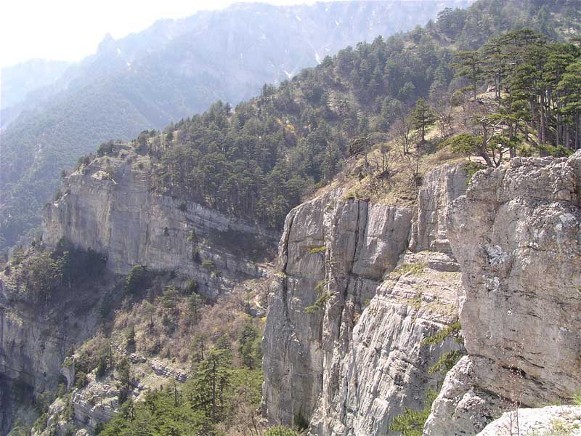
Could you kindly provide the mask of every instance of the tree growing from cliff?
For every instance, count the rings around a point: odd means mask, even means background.
[[[127,275],[124,288],[126,293],[133,295],[137,294],[145,288],[149,282],[150,276],[149,272],[146,266],[140,265],[135,265],[131,270],[129,274]]]
[[[37,252],[31,251],[25,259],[19,269],[19,280],[24,286],[28,294],[36,300],[45,302],[50,296],[52,292],[59,288],[62,280],[62,273],[58,263],[51,257],[49,252],[45,251]]]
[[[404,436],[422,436],[424,425],[430,413],[432,404],[437,396],[437,392],[431,389],[427,392],[423,410],[417,410],[408,408],[405,408],[403,413],[395,417],[390,425],[389,430],[395,432],[400,432]]]

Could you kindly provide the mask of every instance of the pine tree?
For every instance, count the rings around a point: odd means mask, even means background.
[[[456,74],[460,77],[465,77],[469,80],[473,95],[474,100],[476,100],[478,85],[483,77],[482,55],[476,51],[461,51],[456,56],[456,62],[451,65],[456,69]]]
[[[417,102],[411,113],[412,124],[414,128],[419,130],[421,138],[421,143],[425,143],[425,135],[426,129],[436,121],[436,117],[433,112],[431,108],[426,101],[422,97]]]
[[[192,402],[194,409],[203,411],[206,416],[212,420],[212,422],[217,422],[223,419],[226,408],[226,391],[230,383],[230,374],[231,356],[229,350],[217,348],[213,348],[199,365],[193,381],[194,387],[192,398]]]

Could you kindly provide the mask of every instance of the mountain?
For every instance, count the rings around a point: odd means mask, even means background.
[[[34,435],[83,433],[111,435],[169,433],[297,435],[291,428],[262,428],[263,419],[320,435],[384,435],[425,431],[429,434],[475,434],[504,412],[520,413],[522,406],[571,403],[581,387],[579,353],[580,207],[581,151],[573,152],[578,137],[580,48],[522,28],[523,22],[557,37],[564,22],[563,1],[542,14],[535,0],[481,0],[468,10],[444,10],[426,27],[344,50],[277,86],[263,86],[260,96],[234,106],[218,101],[205,112],[169,125],[162,131],[145,131],[131,141],[109,141],[82,159],[44,210],[43,236],[26,249],[17,249],[0,273],[0,429],[26,435],[35,418]],[[548,435],[570,425],[557,416],[545,420]],[[263,375],[257,366],[263,349]]]
[[[2,68],[0,75],[0,127],[3,128],[16,118],[26,105],[25,100],[29,97],[28,108],[32,105],[37,105],[44,100],[46,95],[52,95],[51,89],[70,65],[70,63],[59,61],[48,61],[39,59],[35,59],[10,67]]]
[[[445,6],[467,5],[467,0],[430,2],[350,2],[322,3],[311,6],[276,7],[263,4],[239,4],[219,12],[201,12],[187,19],[160,21],[147,30],[116,41],[109,36],[102,41],[96,54],[67,70],[53,89],[62,90],[40,105],[33,101],[1,134],[3,151],[0,162],[0,207],[2,218],[0,225],[0,247],[11,247],[25,232],[39,224],[39,210],[55,189],[60,172],[74,163],[81,155],[94,150],[99,143],[112,138],[129,139],[145,129],[160,128],[171,122],[201,111],[218,99],[234,103],[257,94],[263,84],[286,80],[304,67],[315,65],[327,56],[350,44],[401,31],[426,22]]]

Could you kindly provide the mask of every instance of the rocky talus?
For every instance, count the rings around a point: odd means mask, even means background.
[[[435,403],[425,429],[427,435],[460,435],[477,433],[504,410],[568,402],[581,390],[581,151],[567,159],[552,159],[548,158],[514,159],[506,167],[477,173],[467,193],[452,204],[448,214],[448,232],[453,252],[461,265],[463,286],[460,298],[460,318],[468,354],[451,370]]]
[[[438,377],[428,375],[428,369],[442,353],[460,347],[453,340],[447,340],[437,345],[423,345],[422,340],[456,320],[460,275],[446,238],[446,209],[449,203],[464,192],[466,179],[463,171],[454,165],[445,165],[426,175],[420,194],[420,208],[381,205],[344,197],[338,190],[297,207],[288,215],[279,250],[280,273],[278,282],[272,291],[263,345],[265,378],[264,405],[269,420],[288,424],[310,422],[310,433],[336,435],[388,434],[391,420],[406,407],[418,408],[424,404],[427,388],[436,386]]]

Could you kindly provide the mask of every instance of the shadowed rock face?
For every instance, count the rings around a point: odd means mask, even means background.
[[[265,381],[264,388],[264,406],[270,421],[288,424],[309,420],[311,433],[321,435],[388,435],[390,422],[406,407],[421,408],[427,389],[436,385],[439,376],[429,376],[426,371],[442,353],[459,347],[449,339],[436,346],[422,346],[422,340],[455,320],[457,312],[457,297],[460,285],[460,274],[455,260],[448,254],[450,250],[445,231],[446,226],[445,213],[448,204],[465,191],[465,173],[455,166],[446,165],[428,174],[421,189],[421,204],[418,209],[370,204],[365,201],[345,199],[336,191],[299,206],[289,214],[279,248],[280,278],[272,290],[263,345]]]
[[[426,426],[426,434],[474,434],[498,414],[498,408],[511,408],[516,402],[528,406],[567,401],[581,388],[581,193],[581,151],[567,159],[513,159],[507,167],[477,173],[465,196],[455,201],[449,212],[448,233],[454,254],[461,265],[464,292],[461,297],[460,318],[468,354],[448,376]],[[489,413],[475,413],[487,409]],[[470,419],[479,414],[479,420]]]
[[[72,347],[77,346],[90,337],[95,330],[98,323],[98,314],[95,308],[99,300],[98,292],[91,288],[82,292],[74,288],[58,293],[44,303],[40,303],[20,294],[17,287],[12,280],[13,276],[6,276],[4,272],[0,272],[0,339],[0,434],[6,434],[18,420],[24,425],[30,424],[35,414],[30,414],[28,409],[34,407],[34,400],[44,393],[54,392],[61,380],[60,369],[64,359]],[[102,276],[101,281],[106,282],[106,278]]]

